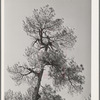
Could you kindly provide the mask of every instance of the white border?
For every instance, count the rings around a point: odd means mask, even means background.
[[[91,12],[92,10],[91,15],[92,20],[91,27],[91,33],[92,31],[91,40],[91,67],[92,65],[91,69],[92,67],[91,74],[92,79],[91,82],[91,94],[92,100],[99,100],[99,0],[91,0]],[[2,57],[1,62],[1,100],[4,100],[4,90],[3,92],[4,88],[4,84],[3,86],[4,82],[4,77],[3,79],[4,75],[4,65],[3,67],[4,59],[4,53],[3,51],[4,47],[3,43],[4,45],[4,33],[3,35],[4,31],[4,0],[1,0],[1,34],[2,32],[1,37],[1,59]]]
[[[4,0],[1,0],[1,100],[4,100]]]
[[[91,12],[92,10],[91,15],[92,19],[91,28],[92,35],[91,40],[91,45],[92,43],[91,48],[91,54],[92,52],[91,57],[91,66],[92,64],[91,69],[92,69],[91,72],[91,79],[92,77],[91,84],[91,94],[92,100],[99,100],[99,0],[92,0],[92,4],[91,7],[92,5],[91,9],[92,7]]]

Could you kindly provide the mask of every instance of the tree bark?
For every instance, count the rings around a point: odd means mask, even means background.
[[[38,81],[35,93],[35,97],[33,97],[33,100],[38,100],[38,94],[41,83],[41,81],[44,69],[43,68],[40,72],[38,79]]]

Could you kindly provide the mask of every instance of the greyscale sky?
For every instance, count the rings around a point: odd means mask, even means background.
[[[24,93],[26,93],[25,92],[29,86],[28,85],[24,83],[19,86],[16,86],[15,82],[10,78],[10,74],[6,70],[8,65],[11,66],[16,63],[19,62],[23,63],[27,61],[23,55],[24,55],[25,48],[30,45],[32,40],[26,34],[23,30],[23,25],[22,21],[25,20],[25,17],[28,17],[32,15],[32,11],[35,9],[39,9],[39,8],[44,6],[48,4],[50,6],[54,8],[56,14],[55,18],[64,18],[64,25],[69,27],[71,28],[75,28],[74,30],[75,34],[77,37],[77,42],[74,47],[74,48],[70,50],[66,50],[67,56],[71,57],[70,58],[74,57],[75,61],[79,64],[83,64],[83,65],[85,69],[83,73],[84,74],[86,78],[85,80],[84,89],[82,93],[78,95],[73,95],[73,96],[67,93],[67,89],[62,90],[60,93],[63,98],[66,98],[66,100],[82,100],[90,94],[91,90],[91,54],[91,39],[91,0],[5,0],[4,5],[4,49],[4,91],[6,91],[9,89],[11,89],[15,91],[20,91]],[[47,77],[48,79],[47,71],[45,71],[43,78],[42,84],[44,84],[48,82]],[[50,80],[49,84],[51,82]]]

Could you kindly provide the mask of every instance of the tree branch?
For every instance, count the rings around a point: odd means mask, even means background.
[[[28,70],[32,73],[35,73],[33,74],[38,75],[38,72],[35,71],[30,68],[25,68]]]
[[[38,76],[38,72],[35,71],[31,68],[27,68],[29,67],[25,68],[24,66],[20,66],[18,67],[23,67],[23,68],[28,70],[29,71],[31,72],[27,73],[28,74],[33,73]]]
[[[26,74],[19,73],[23,76],[26,76],[32,73],[30,72]]]

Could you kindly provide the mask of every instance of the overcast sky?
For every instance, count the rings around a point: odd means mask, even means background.
[[[10,74],[6,70],[8,65],[11,66],[16,63],[19,62],[23,63],[24,62],[26,61],[25,57],[23,56],[24,54],[25,48],[31,44],[31,40],[30,39],[23,30],[23,27],[22,20],[25,20],[26,15],[27,17],[32,15],[32,11],[36,8],[38,9],[48,4],[52,7],[54,8],[56,14],[55,18],[64,18],[64,22],[65,26],[71,27],[76,29],[74,30],[77,37],[77,42],[72,50],[66,50],[67,55],[71,58],[72,57],[74,57],[76,62],[79,64],[83,64],[83,65],[85,69],[83,74],[84,74],[86,78],[85,81],[86,81],[84,87],[83,93],[82,93],[78,95],[70,96],[72,95],[68,94],[66,89],[62,90],[60,93],[64,99],[65,97],[66,99],[67,100],[83,100],[83,98],[88,96],[90,94],[91,88],[91,61],[90,63],[91,57],[90,55],[91,51],[91,43],[90,45],[91,39],[90,41],[91,35],[91,22],[90,24],[91,16],[91,9],[90,11],[91,0],[5,0],[4,19],[4,67],[4,90],[6,91],[9,89],[11,89],[15,91],[21,91],[24,93],[28,87],[29,86],[25,84],[19,85],[21,86],[16,86],[15,82],[10,78]],[[44,84],[48,82],[47,77],[47,72],[45,72],[43,78],[44,76],[44,81],[43,79],[42,84]]]

